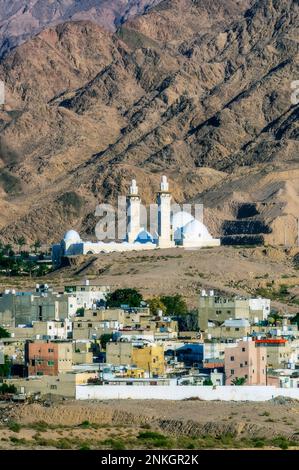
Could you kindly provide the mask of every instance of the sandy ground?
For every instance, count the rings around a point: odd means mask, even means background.
[[[128,448],[144,447],[138,440],[138,435],[145,430],[162,434],[177,443],[182,439],[210,438],[217,439],[227,436],[232,437],[231,446],[243,439],[259,439],[268,441],[282,438],[299,444],[299,401],[279,398],[264,403],[235,402],[208,402],[196,400],[183,401],[137,400],[97,401],[78,402],[72,400],[53,403],[49,407],[42,404],[8,405],[0,405],[0,448],[5,449],[17,447],[32,448],[57,446],[57,442],[73,442],[86,446],[86,442],[97,448],[109,448],[111,440],[125,442]],[[14,430],[15,423],[20,423],[20,429]]]
[[[296,313],[299,309],[298,305],[293,303],[296,296],[298,301],[299,271],[295,267],[294,258],[299,249],[291,249],[267,247],[249,248],[227,247],[190,251],[181,249],[159,250],[148,252],[115,253],[74,259],[72,266],[54,272],[42,279],[14,278],[0,278],[0,287],[13,287],[17,289],[29,289],[34,287],[36,282],[47,282],[52,285],[62,288],[65,283],[77,281],[83,278],[95,279],[105,285],[110,285],[112,289],[127,287],[136,287],[141,291],[145,299],[157,295],[170,295],[180,292],[186,299],[191,309],[196,307],[198,302],[198,294],[202,288],[209,288],[229,294],[254,295],[257,288],[270,286],[277,290],[282,283],[290,287],[291,293],[289,297],[280,302],[273,302],[273,305],[285,312]]]

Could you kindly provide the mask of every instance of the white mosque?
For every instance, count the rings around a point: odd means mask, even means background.
[[[114,241],[110,242],[99,241],[95,242],[87,241],[83,241],[78,233],[73,230],[68,230],[60,244],[53,245],[52,250],[52,257],[54,265],[60,265],[62,257],[117,252],[149,250],[160,248],[170,248],[179,247],[191,249],[220,246],[220,239],[214,239],[209,232],[207,228],[203,223],[196,219],[188,212],[182,211],[172,214],[171,205],[172,196],[169,190],[169,184],[166,176],[162,176],[161,181],[160,189],[157,195],[158,215],[158,220],[157,231],[151,235],[145,228],[141,226],[141,201],[136,180],[132,180],[127,200],[127,206],[128,226],[126,240],[121,242]]]

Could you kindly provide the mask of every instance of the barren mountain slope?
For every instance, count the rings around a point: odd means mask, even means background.
[[[142,14],[150,7],[158,3],[161,0],[50,0],[2,0],[0,3],[0,56],[5,53],[13,47],[32,37],[46,27],[53,26],[70,20],[74,21],[79,20],[90,20],[110,31],[114,31],[116,27],[132,16]]]
[[[213,3],[178,1],[162,2],[141,19],[132,21],[114,37],[90,23],[71,23],[46,31],[9,54],[0,66],[0,74],[7,84],[8,99],[1,123],[2,238],[13,240],[23,233],[30,240],[39,237],[45,241],[58,240],[67,228],[74,226],[82,232],[92,234],[95,223],[94,211],[97,201],[114,201],[119,192],[126,193],[130,177],[137,177],[145,202],[152,200],[162,171],[170,176],[176,200],[182,202],[188,200],[205,201],[207,222],[215,235],[221,233],[227,237],[245,233],[260,235],[272,243],[281,243],[281,228],[287,215],[289,220],[295,220],[298,204],[298,107],[291,103],[291,81],[298,77],[298,0],[261,0],[230,25],[220,20],[221,8],[212,9]],[[196,8],[199,22],[201,7],[203,18],[209,5],[210,28],[187,31],[179,39],[174,27],[173,39],[167,45],[148,28],[156,14],[170,15],[179,28],[185,15],[174,16],[177,6],[189,12]],[[236,2],[218,1],[227,8],[231,5],[233,18]],[[289,243],[294,243],[295,232],[291,226]],[[246,212],[246,203],[253,203],[254,208]]]

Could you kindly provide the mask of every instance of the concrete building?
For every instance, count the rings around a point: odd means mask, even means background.
[[[259,321],[267,319],[268,315],[270,312],[270,300],[261,298],[253,299],[247,299],[238,297],[230,298],[221,297],[214,294],[214,291],[207,292],[202,290],[199,300],[199,306],[198,315],[199,327],[201,331],[206,331],[208,327],[209,321],[215,323],[215,322],[219,325],[224,323],[225,320],[238,319],[247,319],[251,323],[258,323]]]
[[[247,336],[251,334],[251,325],[247,319],[235,319],[231,320],[225,320],[224,323],[219,326],[208,327],[206,333],[207,339],[232,340],[239,339],[243,337]]]
[[[63,321],[43,321],[33,322],[30,326],[20,327],[10,327],[6,329],[10,334],[12,338],[21,339],[29,339],[33,340],[37,339],[50,340],[58,339],[65,340],[71,338],[72,332],[72,322],[67,318]]]
[[[76,299],[76,308],[92,309],[96,308],[96,306],[105,304],[106,298],[110,291],[110,286],[103,286],[95,282],[88,280],[86,280],[79,284],[65,285],[65,292],[68,294],[72,294]]]
[[[62,373],[58,376],[54,376],[48,375],[31,377],[26,379],[19,378],[15,379],[4,379],[4,382],[10,385],[15,385],[17,392],[28,396],[35,395],[50,395],[61,396],[71,398],[76,398],[76,387],[80,385],[87,385],[90,381],[98,378],[98,372],[90,371],[68,371],[70,372]]]
[[[72,342],[61,342],[39,341],[31,342],[27,341],[25,347],[25,362],[28,368],[28,376],[40,376],[45,375],[56,376],[59,374],[72,370],[73,356]]]
[[[21,325],[29,325],[33,322],[40,321],[60,321],[66,319],[70,315],[74,315],[77,310],[76,296],[66,294],[61,294],[50,292],[17,292],[13,290],[6,290],[0,297],[0,325],[7,327],[13,327]]]
[[[108,342],[106,348],[106,360],[107,364],[118,365],[133,365],[147,372],[152,376],[159,376],[164,375],[165,371],[164,348],[162,346],[144,341],[129,342],[123,341],[119,341],[117,342]]]
[[[266,385],[267,381],[266,376],[267,358],[266,349],[263,347],[257,347],[256,342],[249,340],[245,341],[239,341],[234,348],[229,348],[225,350],[225,385],[232,385],[234,379],[246,378],[246,385]]]
[[[257,348],[265,349],[266,353],[267,362],[267,366],[274,369],[281,368],[285,368],[289,367],[297,362],[298,358],[297,348],[297,344],[282,338],[263,338],[261,339],[256,339],[255,342]]]

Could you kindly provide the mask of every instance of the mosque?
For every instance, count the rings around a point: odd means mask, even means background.
[[[52,250],[52,258],[54,265],[60,265],[62,257],[93,254],[132,251],[151,250],[159,248],[170,248],[179,247],[191,249],[220,246],[220,239],[214,239],[209,232],[207,228],[203,223],[196,219],[188,212],[182,211],[172,214],[171,205],[172,196],[169,190],[169,184],[166,176],[162,176],[161,180],[160,189],[157,195],[158,217],[157,231],[151,235],[141,224],[140,215],[141,201],[136,180],[132,180],[127,200],[127,205],[128,227],[125,241],[119,242],[114,241],[110,242],[99,241],[95,242],[87,241],[83,241],[78,233],[73,230],[68,230],[60,244],[53,245]]]

